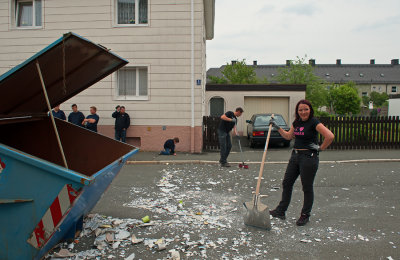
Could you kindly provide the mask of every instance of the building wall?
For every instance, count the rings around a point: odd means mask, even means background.
[[[366,92],[369,97],[370,93],[374,91],[380,93],[387,93],[388,95],[393,94],[399,94],[400,92],[400,85],[398,84],[357,84],[356,87],[358,91],[359,96],[362,97],[362,93],[365,92]],[[396,92],[392,92],[392,86],[395,86],[396,88]]]
[[[203,0],[194,0],[194,41],[194,79],[201,79],[201,85],[195,85],[195,129],[191,129],[191,0],[149,0],[149,25],[130,27],[117,27],[114,22],[114,0],[81,1],[75,0],[64,1],[58,0],[43,0],[44,19],[42,29],[15,29],[12,24],[11,10],[12,0],[0,0],[0,75],[20,63],[60,37],[64,33],[71,31],[102,45],[129,61],[128,66],[148,66],[148,100],[118,100],[115,93],[117,83],[115,73],[61,105],[66,114],[70,112],[70,104],[75,103],[86,116],[89,112],[89,107],[93,105],[97,107],[100,118],[100,132],[113,137],[112,128],[114,121],[111,115],[116,105],[124,105],[132,120],[132,125],[128,132],[129,139],[141,144],[143,150],[159,150],[164,140],[178,135],[182,136],[178,151],[190,151],[201,152],[202,138],[196,129],[201,127],[204,108],[205,64],[205,52],[206,48]],[[146,131],[148,127],[161,130],[163,126],[170,126],[177,131]],[[187,132],[197,133],[193,141]],[[158,138],[148,138],[150,132]],[[192,142],[195,149],[187,145]]]
[[[371,91],[371,85],[367,84],[359,84],[357,85],[356,86],[356,87],[358,91],[359,96],[361,97],[363,96],[362,94],[366,92],[368,96],[369,96],[369,95]]]
[[[389,99],[388,112],[388,116],[400,116],[400,98],[392,98],[394,99]]]
[[[245,97],[285,97],[289,99],[289,117],[288,122],[293,122],[294,118],[295,107],[298,101],[305,98],[305,91],[289,91],[285,92],[281,91],[256,91],[252,92],[244,91],[206,91],[206,115],[209,115],[210,111],[209,103],[211,98],[216,97],[220,97],[224,98],[225,102],[225,110],[227,111],[231,110],[232,112],[237,107],[244,107],[244,103]],[[238,130],[241,134],[245,130],[243,126],[244,124],[238,121]],[[244,120],[243,118],[240,120]]]

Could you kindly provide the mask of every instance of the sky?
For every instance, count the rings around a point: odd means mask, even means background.
[[[221,66],[232,60],[239,60],[246,59],[248,64],[252,64],[253,60],[257,60],[259,64],[285,64],[286,60],[293,59],[307,55],[307,59],[315,59],[317,64],[334,64],[337,59],[341,59],[343,64],[368,64],[371,59],[375,59],[376,64],[389,64],[392,59],[400,59],[400,0],[252,0],[216,0],[214,40],[207,41],[207,68]]]

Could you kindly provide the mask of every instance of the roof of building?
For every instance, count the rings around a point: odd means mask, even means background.
[[[315,74],[328,82],[335,83],[344,83],[349,81],[353,81],[357,84],[400,84],[400,65],[384,64],[315,64],[314,69]],[[266,77],[270,83],[276,83],[273,78],[278,74],[278,69],[287,66],[285,65],[248,65],[254,67],[257,77],[262,79]],[[222,76],[221,72],[226,65],[219,68],[210,68],[207,72],[207,76]]]
[[[306,91],[306,85],[302,84],[242,84],[215,84],[210,83],[206,84],[206,91],[247,91],[245,92],[252,91],[302,91]]]

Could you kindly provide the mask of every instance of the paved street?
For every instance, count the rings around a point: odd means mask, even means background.
[[[126,229],[144,242],[136,245],[124,244],[116,249],[105,250],[103,258],[114,257],[121,260],[135,252],[135,259],[160,259],[167,258],[171,249],[179,251],[182,259],[223,259],[391,259],[400,259],[400,204],[400,162],[387,162],[385,163],[321,163],[315,183],[315,202],[311,222],[304,227],[298,227],[294,224],[302,206],[302,195],[300,181],[296,183],[291,206],[288,211],[286,221],[272,219],[273,229],[269,231],[260,230],[244,226],[242,217],[243,209],[242,203],[251,199],[251,192],[255,187],[259,164],[250,165],[250,169],[246,170],[235,167],[221,168],[216,165],[171,164],[143,165],[126,165],[94,209],[93,213],[120,219],[128,223],[139,223],[142,217],[149,215],[153,226],[141,227],[135,224]],[[268,164],[265,169],[262,185],[262,194],[269,195],[262,201],[270,207],[275,207],[279,200],[281,191],[280,186],[286,164]],[[81,238],[73,252],[77,252],[91,249],[95,238],[94,233]],[[286,149],[271,149],[268,157],[286,161],[290,154]],[[379,151],[351,151],[361,158],[374,154],[379,155]],[[153,243],[162,238],[167,250],[158,251]],[[340,151],[328,151],[325,156],[341,159]],[[148,160],[152,153],[139,153],[137,157]],[[384,153],[399,157],[397,151],[385,151]],[[109,219],[103,219],[103,223],[113,222]],[[212,154],[213,159],[217,159],[218,154]],[[185,154],[173,158],[179,160]]]

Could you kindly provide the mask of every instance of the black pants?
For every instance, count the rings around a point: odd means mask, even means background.
[[[314,194],[313,185],[319,163],[319,158],[317,152],[307,151],[296,151],[294,150],[288,164],[282,184],[283,188],[282,194],[282,198],[277,208],[278,211],[285,212],[290,204],[292,194],[293,186],[295,182],[299,175],[300,175],[304,196],[304,200],[303,207],[301,213],[304,214],[310,215],[313,204],[314,198]]]
[[[220,147],[220,158],[219,162],[222,164],[227,163],[227,159],[231,150],[232,147],[231,138],[230,134],[220,130],[218,130],[218,135]]]

